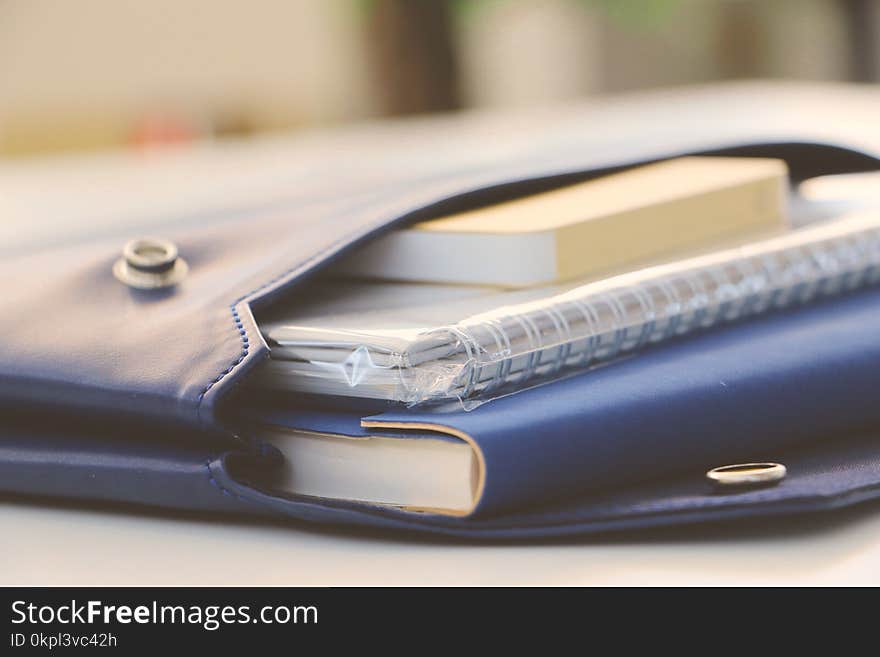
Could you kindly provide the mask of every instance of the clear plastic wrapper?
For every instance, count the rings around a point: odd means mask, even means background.
[[[646,346],[699,330],[807,302],[880,282],[880,212],[844,217],[746,245],[580,285],[563,292],[531,292],[527,301],[499,306],[436,326],[393,326],[353,330],[338,326],[325,328],[277,321],[265,331],[272,347],[272,359],[258,376],[259,384],[277,389],[384,400],[411,405],[434,401],[460,400],[467,410],[493,398],[633,354]],[[491,305],[492,295],[480,299]]]

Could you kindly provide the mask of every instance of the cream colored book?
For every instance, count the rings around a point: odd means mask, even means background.
[[[739,243],[778,232],[786,226],[787,168],[782,160],[754,158],[686,157],[649,165],[540,194],[424,222],[391,233],[371,243],[340,263],[335,271],[347,276],[391,280],[524,287],[607,275]]]

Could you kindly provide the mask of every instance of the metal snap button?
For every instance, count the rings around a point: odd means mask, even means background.
[[[169,287],[179,283],[188,273],[188,264],[179,256],[177,246],[170,241],[153,238],[141,238],[132,240],[125,244],[121,258],[114,263],[113,272],[116,278],[130,287],[141,289],[153,289]]]
[[[787,468],[782,464],[770,462],[757,462],[720,466],[708,471],[705,476],[715,485],[720,488],[729,489],[727,488],[758,486],[779,482],[787,475]]]

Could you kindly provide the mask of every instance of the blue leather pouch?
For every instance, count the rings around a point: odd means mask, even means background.
[[[394,225],[530,193],[644,162],[691,152],[670,144],[631,161],[583,157],[577,166],[514,162],[508,167],[410,181],[374,191],[341,185],[335,198],[304,198],[294,209],[252,213],[167,232],[190,264],[190,276],[170,291],[136,291],[121,284],[110,272],[121,245],[109,238],[6,256],[0,265],[9,315],[0,349],[0,492],[121,502],[170,508],[283,515],[315,522],[386,527],[471,536],[540,536],[828,508],[872,498],[880,488],[880,444],[870,438],[880,418],[872,398],[872,375],[880,361],[880,342],[871,326],[880,309],[880,292],[868,291],[695,336],[588,373],[493,401],[474,411],[439,415],[418,410],[366,414],[313,408],[293,400],[284,415],[289,426],[361,432],[389,430],[462,434],[480,446],[487,464],[483,494],[473,515],[455,518],[383,507],[279,495],[263,483],[280,458],[241,417],[240,384],[269,353],[253,315],[283,295],[289,303],[316,272],[338,255]],[[873,170],[879,163],[868,153],[827,145],[789,142],[702,149],[704,153],[784,157],[796,180],[823,174]],[[703,470],[729,461],[766,459],[784,461],[790,476],[774,487],[721,496],[705,484]],[[534,442],[514,441],[510,432],[528,433]]]

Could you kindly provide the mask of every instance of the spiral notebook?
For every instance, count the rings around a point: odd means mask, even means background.
[[[471,404],[554,377],[587,369],[687,333],[875,284],[880,280],[880,212],[868,211],[813,225],[753,243],[587,283],[508,292],[495,289],[373,283],[328,284],[314,291],[318,300],[262,324],[271,348],[271,358],[257,378],[259,384],[274,389],[411,403],[457,399]]]

